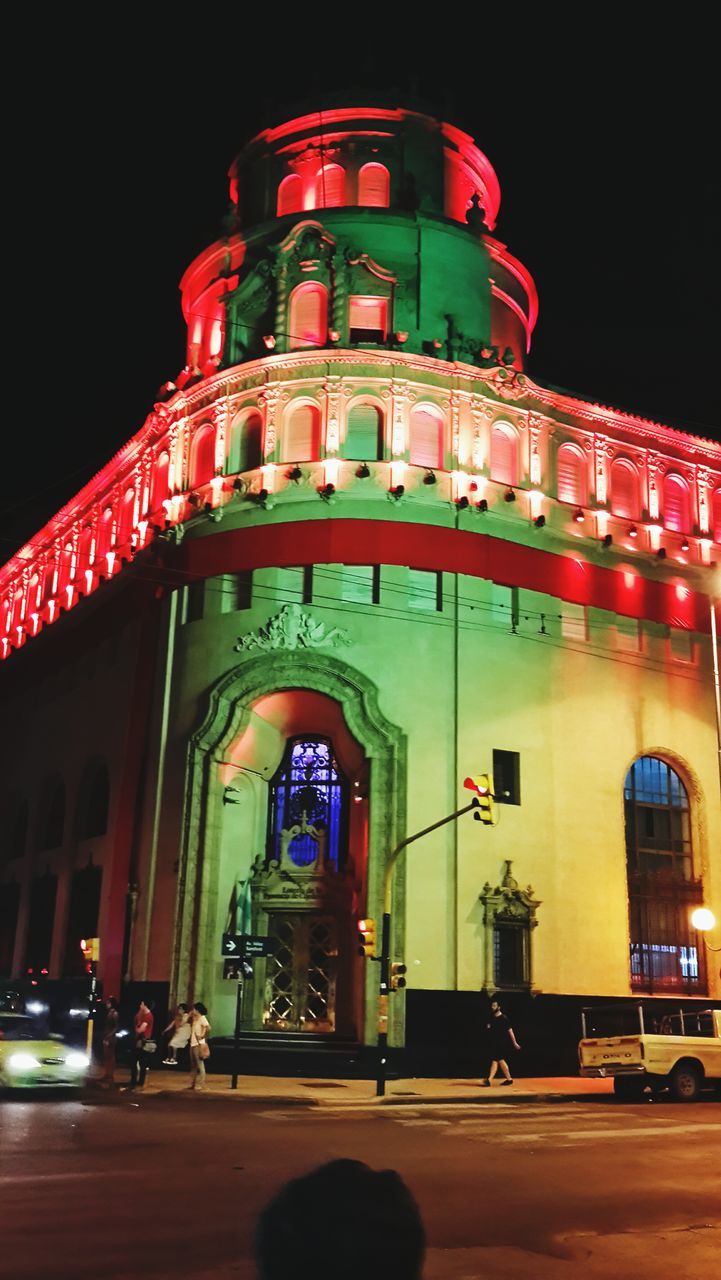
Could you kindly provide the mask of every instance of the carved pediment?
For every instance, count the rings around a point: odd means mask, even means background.
[[[240,638],[234,649],[239,652],[311,649],[329,649],[351,644],[351,639],[344,629],[327,625],[302,609],[297,603],[287,604],[263,627]]]

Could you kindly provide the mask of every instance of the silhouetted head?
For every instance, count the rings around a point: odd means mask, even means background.
[[[260,1214],[256,1234],[256,1256],[259,1280],[337,1280],[420,1280],[425,1250],[425,1234],[417,1204],[401,1177],[394,1170],[374,1171],[362,1162],[344,1159],[330,1162],[285,1185]],[[309,1249],[309,1225],[322,1222],[318,1249]]]

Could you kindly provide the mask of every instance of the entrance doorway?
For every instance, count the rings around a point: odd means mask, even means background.
[[[264,1023],[269,1030],[278,1030],[329,1034],[335,1030],[338,944],[336,920],[332,916],[312,913],[270,913],[267,932],[274,942],[274,950],[267,960]]]

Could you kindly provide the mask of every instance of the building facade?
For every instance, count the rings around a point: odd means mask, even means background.
[[[129,444],[0,571],[0,686],[5,714],[0,881],[0,977],[47,970],[50,980],[82,972],[79,937],[100,936],[99,974],[108,993],[129,982],[160,984],[170,998],[202,997],[219,1034],[232,1032],[236,991],[220,952],[223,932],[260,934],[270,941],[243,990],[242,1027],[280,1046],[310,1034],[365,1047],[375,1040],[378,968],[357,953],[357,919],[381,916],[385,862],[396,843],[462,805],[465,775],[494,775],[499,821],[490,828],[462,818],[414,844],[395,870],[392,957],[407,963],[408,990],[391,997],[391,1043],[437,1050],[454,1038],[460,1047],[478,990],[507,992],[522,1018],[596,997],[720,999],[719,975],[689,917],[697,904],[721,911],[721,817],[713,632],[721,533],[721,448],[715,443],[538,385],[523,372],[538,308],[532,276],[493,233],[501,194],[491,164],[466,134],[411,111],[369,108],[310,114],[265,131],[242,151],[230,171],[231,206],[222,237],[191,264],[180,283],[188,333],[187,362]]]

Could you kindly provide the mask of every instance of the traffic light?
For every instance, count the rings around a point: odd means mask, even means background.
[[[395,991],[406,987],[406,979],[407,967],[405,963],[399,962],[393,962],[390,966],[390,988]]]
[[[97,937],[93,938],[81,939],[80,944],[81,950],[86,962],[97,962],[99,959],[99,939]]]
[[[488,825],[495,825],[494,789],[491,777],[486,773],[472,777],[467,777],[464,782],[464,787],[474,792],[476,797],[476,810],[473,815],[474,819]]]
[[[359,945],[358,950],[359,955],[374,958],[376,945],[376,929],[375,920],[371,919],[360,919],[357,924]]]

